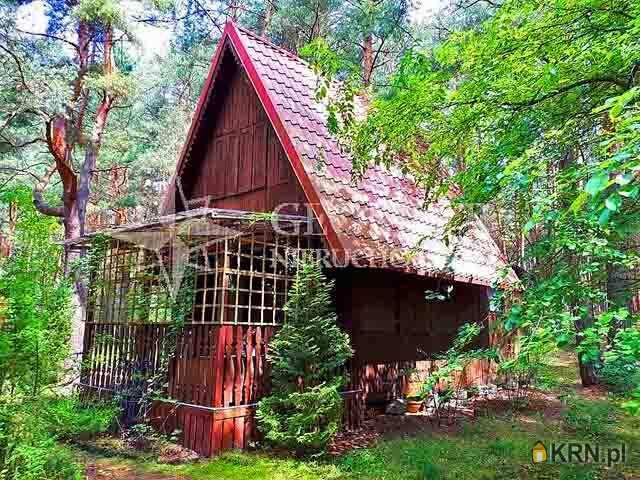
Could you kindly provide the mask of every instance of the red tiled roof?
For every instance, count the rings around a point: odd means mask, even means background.
[[[409,178],[398,171],[371,165],[359,181],[352,180],[352,160],[341,148],[336,138],[328,131],[326,106],[314,97],[318,79],[308,64],[289,52],[233,24],[227,24],[220,45],[228,39],[245,69],[276,131],[302,186],[316,213],[322,224],[330,246],[335,251],[348,252],[350,257],[372,266],[380,265],[390,258],[396,262],[394,267],[423,275],[452,278],[460,281],[488,285],[495,281],[499,271],[505,264],[497,247],[480,221],[473,222],[462,237],[451,241],[448,246],[443,238],[444,227],[453,214],[446,200],[424,207],[424,192]],[[211,74],[201,97],[201,102],[207,99],[211,82]],[[213,72],[220,55],[218,51],[211,68]]]

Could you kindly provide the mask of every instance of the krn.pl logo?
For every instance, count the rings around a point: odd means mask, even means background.
[[[547,450],[544,444],[540,440],[532,447],[532,459],[533,463],[543,463],[547,461],[548,457]]]

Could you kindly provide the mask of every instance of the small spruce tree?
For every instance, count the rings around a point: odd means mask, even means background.
[[[286,306],[287,320],[270,342],[268,357],[272,372],[273,394],[260,401],[257,411],[258,425],[266,441],[274,446],[295,450],[298,454],[323,451],[339,429],[342,411],[342,399],[339,393],[344,381],[343,366],[352,354],[349,337],[337,324],[337,317],[332,305],[333,282],[327,280],[318,261],[310,255],[305,255],[298,262],[296,279],[291,288]]]

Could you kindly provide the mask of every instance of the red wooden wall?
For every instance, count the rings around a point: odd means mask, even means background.
[[[193,205],[253,211],[272,211],[279,205],[285,203],[306,203],[306,198],[260,102],[244,71],[238,67],[231,54],[227,52],[216,81],[218,86],[208,107],[199,134],[181,178],[185,195]]]
[[[479,337],[478,346],[489,346],[489,291],[488,287],[454,282],[451,299],[443,301],[426,301],[425,290],[440,290],[452,282],[384,270],[350,268],[336,272],[336,288],[338,313],[342,323],[350,333],[355,354],[353,360],[353,385],[364,392],[365,400],[391,399],[406,382],[401,376],[409,369],[415,367],[429,368],[434,355],[449,348],[460,326],[470,322],[481,322],[487,327]],[[488,383],[491,375],[490,365],[479,363],[471,366],[466,375],[470,383]]]
[[[262,326],[251,327],[243,326],[200,324],[191,324],[186,326],[180,340],[176,356],[171,363],[168,375],[169,383],[168,392],[169,398],[188,404],[159,403],[153,410],[156,426],[169,433],[176,430],[181,430],[181,444],[205,456],[210,456],[222,450],[234,448],[240,449],[245,448],[249,440],[255,440],[254,412],[256,403],[269,389],[269,379],[266,355],[269,340],[274,332],[274,327]]]
[[[167,401],[155,401],[150,413],[151,421],[157,429],[170,434],[180,430],[179,443],[204,456],[210,456],[227,449],[242,449],[257,438],[254,416],[257,401],[270,391],[270,377],[266,358],[269,340],[275,332],[274,326],[259,326],[196,324],[191,323],[184,326],[178,338],[167,374]],[[162,346],[169,332],[167,324],[103,324],[89,323],[85,329],[84,362],[80,385],[91,398],[112,398],[118,394],[131,399],[127,408],[138,409],[138,396],[146,385],[146,380],[158,373],[162,373],[161,360],[166,348]],[[361,397],[352,391],[345,395],[345,426],[352,427],[359,425],[363,408],[358,408]]]
[[[459,283],[455,283],[451,299],[443,301],[426,301],[425,290],[442,289],[448,282],[390,271],[352,268],[337,272],[338,307],[343,321],[352,334],[355,349],[360,360],[370,362],[403,361],[425,359],[424,355],[419,354],[418,349],[429,355],[446,350],[450,345],[460,326],[466,323],[483,321],[488,313],[488,287]],[[489,340],[485,331],[482,340],[485,344]]]

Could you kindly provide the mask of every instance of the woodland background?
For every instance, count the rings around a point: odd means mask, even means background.
[[[363,65],[362,84],[383,84],[405,50],[426,34],[409,20],[415,7],[404,1],[338,2],[331,1],[179,2],[124,2],[104,0],[39,3],[37,9],[29,2],[3,2],[1,31],[2,93],[2,125],[1,136],[2,174],[7,182],[19,180],[34,183],[38,209],[45,214],[64,217],[66,237],[70,238],[87,227],[138,220],[157,215],[162,188],[171,175],[214,50],[226,20],[233,19],[244,26],[295,52],[316,38],[324,38],[347,61]],[[37,32],[23,30],[21,18],[31,9],[46,12],[46,30],[38,17]],[[168,42],[166,51],[154,44],[155,37]]]
[[[4,465],[35,465],[18,459],[56,458],[44,445],[54,436],[72,435],[46,424],[31,425],[41,440],[22,445],[10,433],[26,426],[32,409],[53,411],[50,403],[32,405],[64,382],[73,289],[82,302],[85,288],[75,275],[81,260],[55,243],[103,226],[157,217],[162,193],[170,178],[213,52],[225,21],[231,19],[307,59],[322,76],[317,95],[329,104],[327,123],[353,155],[356,174],[371,162],[400,167],[426,189],[425,205],[438,196],[450,196],[456,215],[444,235],[463,234],[469,218],[482,217],[521,283],[510,287],[497,283],[493,304],[499,329],[519,335],[519,355],[500,361],[501,370],[527,385],[540,376],[543,362],[560,349],[576,353],[583,386],[598,384],[617,396],[630,414],[640,414],[640,333],[638,318],[640,215],[640,2],[633,0],[452,0],[426,20],[418,21],[417,6],[403,0],[201,1],[47,0],[36,2],[0,0],[0,298],[4,304],[0,340],[0,448]],[[60,425],[85,418],[64,402],[48,417],[61,419]],[[369,115],[357,118],[354,103],[365,97]],[[169,39],[158,57],[148,38]],[[24,22],[24,15],[37,10],[46,21]],[[341,83],[335,94],[325,87],[334,79]],[[49,454],[34,454],[34,444]],[[29,478],[42,478],[41,469]]]
[[[638,3],[633,1],[564,0],[551,3],[534,1],[456,0],[442,5],[427,20],[417,21],[426,7],[406,1],[375,0],[155,1],[88,0],[21,2],[2,0],[0,31],[0,170],[3,188],[29,187],[36,211],[59,220],[65,240],[105,225],[120,224],[157,216],[164,187],[171,175],[213,51],[225,21],[231,19],[308,59],[327,81],[339,80],[341,87],[330,99],[321,84],[317,93],[329,103],[329,125],[353,153],[356,172],[370,162],[398,165],[426,188],[425,206],[436,196],[453,194],[457,214],[445,234],[462,233],[470,216],[480,215],[523,283],[516,301],[513,292],[504,293],[506,327],[527,329],[539,350],[553,337],[579,346],[583,383],[596,383],[595,365],[620,328],[633,327],[637,293],[638,105]],[[4,252],[10,253],[16,221],[11,205],[5,205],[0,226]],[[365,120],[354,117],[354,98],[366,98],[370,109]],[[161,57],[154,53],[153,38],[169,39]],[[76,259],[66,251],[65,274]],[[39,11],[31,28],[24,17]],[[75,284],[81,302],[85,296],[81,282]]]

